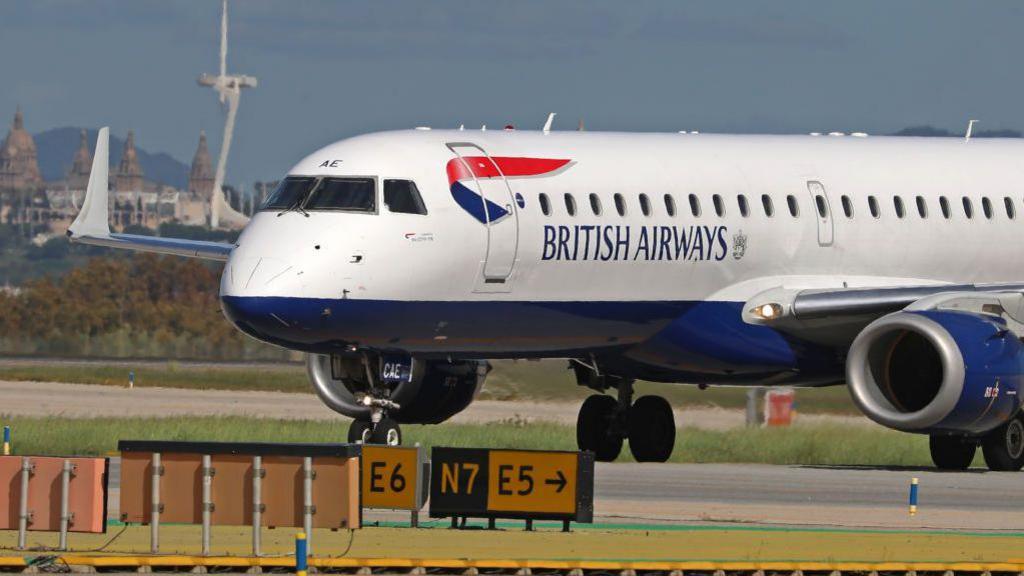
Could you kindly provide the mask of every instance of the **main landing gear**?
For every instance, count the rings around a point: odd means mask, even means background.
[[[387,416],[388,410],[396,410],[399,406],[390,400],[376,398],[369,395],[365,395],[358,399],[363,404],[370,408],[370,420],[357,419],[352,421],[348,433],[348,443],[376,444],[392,446],[399,446],[402,442],[402,436],[401,429],[397,421]]]
[[[980,443],[986,464],[991,471],[1017,471],[1024,468],[1024,412],[1019,412],[1014,418],[979,439],[954,436],[931,435],[930,440],[930,450],[933,461],[939,469],[950,470],[966,470],[973,461]]]
[[[577,421],[577,443],[580,449],[594,452],[596,460],[603,462],[614,461],[620,454],[624,440],[628,439],[630,451],[638,462],[666,462],[672,453],[676,434],[674,414],[668,402],[660,396],[643,396],[633,402],[633,380],[613,378],[588,375],[575,367],[580,384],[601,390],[600,386],[617,388],[617,399],[605,394],[593,394],[586,399],[580,409]]]

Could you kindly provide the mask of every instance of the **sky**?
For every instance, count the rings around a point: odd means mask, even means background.
[[[839,130],[890,133],[905,127],[925,124],[962,132],[969,118],[980,119],[979,129],[1024,128],[1024,3],[1016,1],[697,1],[396,1],[231,0],[228,72],[257,76],[260,86],[243,93],[227,179],[237,185],[276,178],[315,148],[358,133],[421,126],[446,127],[513,124],[520,128],[540,128],[548,112],[558,112],[555,129],[574,129],[581,118],[590,130],[792,133]],[[63,126],[110,126],[117,135],[134,128],[138,146],[191,161],[200,128],[207,131],[213,153],[218,149],[224,113],[212,90],[196,85],[199,73],[217,71],[220,3],[215,0],[6,0],[0,3],[0,118],[5,125],[19,103],[32,133]]]

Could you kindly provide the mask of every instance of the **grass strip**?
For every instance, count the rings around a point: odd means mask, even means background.
[[[782,428],[740,428],[723,431],[684,428],[680,430],[672,461],[683,463],[747,463],[816,465],[930,466],[927,437],[896,432],[887,429],[837,424],[809,424]],[[12,425],[15,453],[49,455],[100,455],[116,450],[118,439],[146,440],[151,439],[174,440],[297,442],[345,442],[348,421],[283,420],[239,417],[197,417],[72,419],[60,417],[28,417],[0,415],[0,424]],[[575,430],[570,426],[548,423],[525,423],[511,420],[506,422],[483,424],[446,424],[435,426],[403,426],[405,444],[420,443],[428,448],[435,446],[567,450],[575,450]],[[621,459],[629,462],[628,450],[624,449]]]
[[[157,387],[189,389],[243,390],[312,393],[304,368],[285,365],[279,368],[262,366],[258,368],[216,367],[196,367],[169,362],[161,365],[145,364],[136,367],[128,363],[115,363],[103,365],[54,364],[50,365],[27,364],[11,364],[0,366],[0,380],[17,381],[54,382],[119,386],[128,386],[129,372],[135,372],[135,387]]]

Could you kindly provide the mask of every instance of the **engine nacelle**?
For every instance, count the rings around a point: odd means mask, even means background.
[[[388,416],[401,423],[414,424],[435,424],[445,421],[469,406],[481,389],[490,367],[486,361],[465,361],[425,360],[415,359],[412,363],[410,377],[388,386],[389,399],[401,407],[396,410],[389,411]],[[357,395],[367,391],[369,378],[379,379],[379,371],[370,370],[370,376],[362,357],[354,356],[336,356],[309,354],[307,358],[307,373],[316,393],[327,406],[337,412],[356,419],[370,419],[370,408],[357,400]]]
[[[855,403],[872,420],[888,427],[909,432],[928,433],[983,434],[1004,423],[1019,410],[1022,378],[1024,374],[1024,346],[1000,316],[954,311],[927,310],[896,312],[881,318],[866,327],[857,337],[850,348],[846,368],[848,383]]]

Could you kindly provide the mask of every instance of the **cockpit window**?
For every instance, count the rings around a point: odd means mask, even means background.
[[[337,178],[330,177],[322,179],[303,207],[306,210],[336,210],[372,212],[376,209],[375,198],[375,181],[371,178]]]
[[[427,215],[427,210],[423,202],[420,194],[414,182],[407,180],[385,180],[383,192],[384,196],[384,203],[392,213],[399,213],[423,215]]]
[[[278,186],[265,202],[262,209],[267,210],[283,210],[295,207],[303,201],[315,184],[316,179],[312,177],[286,177]]]

